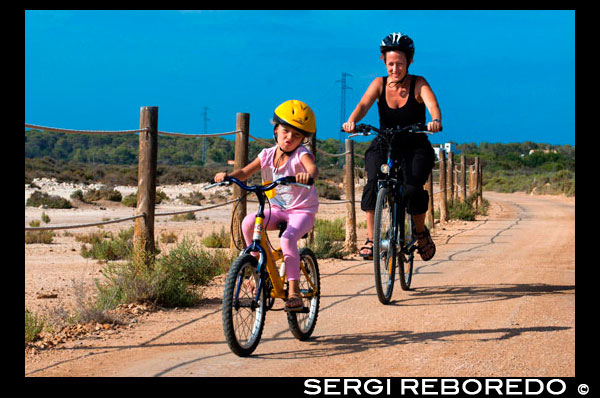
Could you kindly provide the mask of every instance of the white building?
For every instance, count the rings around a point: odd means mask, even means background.
[[[433,148],[435,152],[437,160],[439,160],[439,156],[440,150],[444,150],[446,153],[446,159],[449,152],[453,152],[455,156],[463,151],[461,151],[456,149],[455,143],[453,142],[446,142],[448,143],[440,144],[435,144],[434,143]]]

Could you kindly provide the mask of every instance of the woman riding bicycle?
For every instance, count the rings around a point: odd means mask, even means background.
[[[235,170],[228,175],[245,181],[260,168],[263,183],[270,182],[285,176],[295,176],[298,183],[307,184],[310,178],[317,179],[318,171],[313,154],[301,144],[304,139],[316,133],[316,118],[311,108],[302,101],[290,100],[281,104],[275,109],[273,118],[275,146],[263,149],[253,161],[241,169]],[[289,286],[289,294],[285,309],[292,311],[301,310],[303,303],[300,297],[299,280],[300,259],[297,244],[299,239],[313,228],[316,213],[318,209],[318,198],[314,184],[309,190],[296,186],[280,186],[276,188],[275,196],[270,198],[271,210],[265,210],[266,230],[277,229],[277,225],[283,221],[287,222],[287,227],[280,239],[280,243],[286,266],[286,273]],[[247,244],[252,242],[255,215],[247,215],[242,223],[244,237]],[[227,173],[222,172],[215,174],[214,182],[222,182]]]
[[[413,41],[407,35],[400,33],[391,33],[383,39],[380,45],[381,56],[387,69],[388,76],[375,78],[342,128],[347,132],[353,132],[357,123],[365,116],[373,104],[377,99],[380,122],[380,129],[399,128],[418,123],[425,123],[426,118],[425,109],[426,106],[433,120],[427,124],[428,131],[437,132],[441,130],[441,113],[436,97],[424,77],[408,74],[408,68],[413,60],[415,50]],[[404,175],[405,189],[404,194],[407,201],[407,212],[412,215],[415,227],[415,236],[418,240],[419,253],[424,261],[430,260],[435,255],[436,247],[424,222],[428,204],[428,194],[423,187],[434,165],[435,155],[432,146],[425,134],[405,134],[397,137],[393,142],[394,155],[401,162]],[[377,197],[378,175],[381,164],[386,162],[386,143],[376,136],[365,153],[365,166],[367,173],[367,183],[364,189],[360,208],[367,213],[367,240],[359,253],[365,258],[372,258],[373,252],[372,246],[375,202]]]

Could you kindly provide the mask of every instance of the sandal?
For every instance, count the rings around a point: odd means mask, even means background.
[[[414,232],[413,235],[416,239],[420,241],[424,239],[428,239],[422,247],[420,242],[418,246],[418,251],[423,261],[428,261],[433,258],[436,252],[436,248],[435,244],[432,239],[429,231],[427,227],[423,227],[425,228],[422,233]]]
[[[373,245],[372,247],[373,241],[367,238],[367,239],[364,246],[363,246],[359,249],[359,255],[363,257],[363,259],[368,260],[372,260],[373,258]],[[360,252],[364,250],[368,250],[371,252],[369,253],[360,253]],[[371,247],[366,245],[370,243],[371,243]]]
[[[288,299],[285,304],[285,311],[292,312],[301,311],[304,307],[303,301],[300,296],[301,295],[296,294],[292,294]]]

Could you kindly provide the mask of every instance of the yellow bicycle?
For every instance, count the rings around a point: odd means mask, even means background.
[[[280,248],[269,250],[267,246],[267,234],[264,227],[264,207],[267,200],[267,192],[279,185],[294,184],[309,188],[308,185],[296,183],[294,176],[283,177],[266,185],[247,186],[236,178],[227,176],[223,182],[209,185],[206,189],[215,186],[235,183],[243,189],[256,194],[259,204],[256,216],[252,243],[240,252],[240,256],[232,263],[226,278],[223,296],[222,319],[225,338],[232,352],[239,356],[249,356],[259,344],[264,326],[266,312],[272,309],[275,299],[288,300],[288,284],[286,280],[283,254]],[[303,341],[308,339],[314,331],[318,315],[320,299],[320,275],[316,257],[310,248],[299,249],[300,260],[300,292],[303,303],[302,311],[287,312],[288,325],[295,338]],[[280,235],[286,226],[280,225]],[[259,253],[258,259],[250,253]]]

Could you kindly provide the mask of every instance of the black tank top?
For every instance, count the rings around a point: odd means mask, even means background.
[[[415,96],[415,83],[418,76],[412,75],[411,80],[408,99],[405,105],[399,108],[393,109],[388,106],[386,99],[387,76],[383,76],[383,88],[382,93],[378,101],[378,105],[380,124],[380,129],[391,128],[400,128],[417,123],[425,123],[426,119],[425,108],[425,104],[418,102]],[[426,135],[424,134],[403,134],[401,139],[395,139],[394,143],[398,145],[430,145]]]

